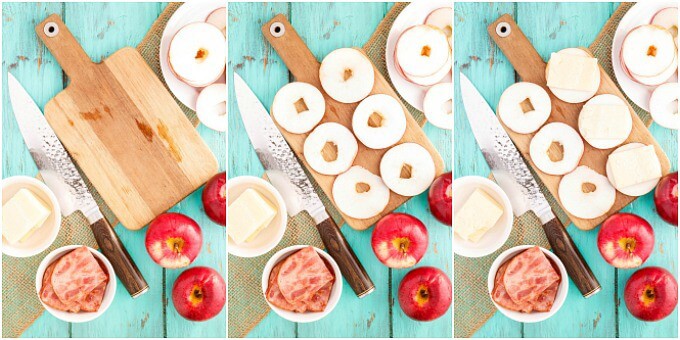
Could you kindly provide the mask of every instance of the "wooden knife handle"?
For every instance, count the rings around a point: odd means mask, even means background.
[[[327,251],[337,263],[343,275],[358,297],[361,298],[373,292],[375,288],[374,284],[359,261],[352,249],[349,245],[335,222],[329,217],[317,225],[318,231],[325,246]]]
[[[558,256],[563,263],[570,277],[585,298],[592,296],[600,291],[601,287],[598,281],[587,264],[559,219],[555,217],[543,225],[545,233],[554,253]]]
[[[116,274],[133,298],[137,297],[148,291],[149,287],[139,270],[115,232],[109,223],[104,217],[91,224],[91,228],[98,244],[102,252],[111,263],[114,269]]]
[[[77,78],[83,75],[91,74],[93,62],[57,14],[52,14],[35,27],[35,31],[58,62],[66,74],[71,78]]]

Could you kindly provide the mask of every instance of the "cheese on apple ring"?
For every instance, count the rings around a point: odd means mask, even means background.
[[[426,25],[416,25],[405,30],[400,36],[396,44],[395,51],[396,57],[403,72],[409,76],[420,77],[424,77],[433,75],[448,63],[450,64],[451,49],[446,35],[441,29]]]
[[[627,104],[620,97],[610,94],[602,94],[594,97],[587,102],[583,107],[580,112],[578,120],[578,128],[580,133],[588,144],[598,149],[609,149],[617,146],[623,143],[628,137],[632,130],[633,122],[630,110]]]
[[[556,122],[547,124],[535,134],[530,143],[530,155],[531,159],[538,169],[547,174],[554,175],[563,175],[575,169],[579,163],[584,151],[584,144],[579,134],[573,128],[568,125],[563,123]],[[562,148],[562,154],[561,158],[549,150],[555,143]]]
[[[352,166],[350,169],[336,177],[332,189],[332,193],[334,202],[337,208],[346,215],[353,218],[361,219],[365,219],[373,217],[379,214],[386,208],[390,198],[390,191],[381,178],[360,166]]]
[[[508,87],[503,93],[500,98],[497,111],[500,118],[506,126],[516,133],[525,134],[533,133],[541,127],[548,119],[551,113],[551,101],[547,92],[541,86],[528,82],[519,82]]]
[[[645,147],[645,144],[633,142],[623,145],[613,151],[609,156],[606,163],[606,173],[609,180],[614,187],[620,192],[626,195],[635,197],[645,195],[654,189],[657,185],[661,177],[648,180],[648,181],[625,187],[617,184],[615,178],[611,160],[611,156],[614,154],[639,148]],[[629,165],[635,167],[634,163]],[[654,161],[658,162],[658,158]],[[660,169],[660,164],[657,165]]]
[[[325,175],[336,175],[345,171],[350,168],[358,152],[358,144],[354,136],[347,128],[340,124],[331,122],[322,124],[316,127],[307,137],[304,142],[303,153],[307,162],[313,170]],[[332,144],[336,151],[336,155],[328,155],[324,154],[324,149],[328,143]]]
[[[670,129],[678,130],[680,126],[679,103],[680,85],[676,82],[674,83],[667,83],[657,87],[651,95],[649,105],[651,115],[654,121],[661,126]]]
[[[315,87],[307,83],[299,82],[293,82],[284,86],[276,93],[271,107],[272,115],[276,121],[282,128],[291,133],[300,134],[311,131],[322,119],[325,113],[325,99],[319,90]]]
[[[425,148],[418,144],[414,143],[403,143],[392,148],[385,153],[382,158],[380,164],[380,171],[382,179],[389,188],[396,193],[403,196],[415,196],[427,190],[435,177],[435,166],[431,155]]]
[[[596,59],[587,52],[578,48],[567,48],[553,54],[547,64],[546,69],[546,74],[547,84],[552,93],[559,99],[568,103],[581,103],[593,97],[599,88],[600,82],[600,70]],[[583,75],[585,78],[580,80],[588,82],[584,85],[588,88],[582,90],[560,88],[556,86],[551,86],[551,80],[558,78],[561,73],[565,77],[562,79],[573,80],[579,75]],[[582,72],[575,74],[576,70],[574,70],[567,64],[557,64],[554,62],[551,63],[556,54],[560,56],[556,58],[568,60],[569,56],[573,56],[577,58],[581,58],[586,57],[595,60],[594,66],[592,63],[584,63]],[[554,77],[551,77],[551,72],[554,72]]]
[[[454,122],[453,113],[453,83],[441,83],[433,86],[426,92],[423,103],[423,112],[430,123],[439,128],[448,130],[452,130]]]
[[[573,216],[584,219],[591,219],[599,217],[607,213],[612,207],[615,202],[616,196],[616,189],[610,184],[608,179],[587,166],[583,165],[578,167],[570,173],[562,177],[558,187],[558,196],[563,208]]]
[[[352,119],[352,127],[355,135],[366,147],[373,149],[383,149],[391,146],[397,143],[403,136],[406,130],[406,118],[404,109],[397,99],[385,94],[372,95],[361,101],[355,110]]]
[[[371,61],[361,52],[352,48],[340,48],[329,53],[322,61],[319,71],[320,82],[325,92],[332,98],[343,103],[355,103],[367,97],[373,89],[374,81],[374,69]]]

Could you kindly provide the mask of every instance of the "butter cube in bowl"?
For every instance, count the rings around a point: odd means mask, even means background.
[[[453,248],[454,253],[467,257],[481,257],[492,253],[500,248],[507,240],[511,232],[514,218],[511,204],[509,198],[497,184],[486,178],[478,176],[467,176],[456,179],[453,183],[453,206],[454,214],[453,229],[454,233]]]
[[[282,239],[286,229],[288,217],[285,204],[281,195],[271,184],[259,177],[247,176],[241,176],[227,180],[228,203],[227,212],[227,226],[228,244],[227,249],[230,254],[241,257],[254,257],[262,255],[273,249]]]
[[[2,180],[2,252],[7,255],[15,257],[29,257],[41,253],[53,243],[59,233],[61,222],[60,206],[53,192],[42,182],[33,177],[23,176],[13,176]]]

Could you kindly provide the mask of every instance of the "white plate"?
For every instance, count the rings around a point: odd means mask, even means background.
[[[541,248],[544,254],[554,262],[559,269],[561,279],[555,300],[550,311],[546,312],[541,312],[523,313],[512,311],[500,306],[490,297],[495,283],[495,276],[500,266],[512,257],[529,248],[533,247],[533,245],[523,245],[510,248],[498,256],[491,266],[488,276],[488,287],[489,297],[500,312],[511,319],[519,322],[530,323],[539,322],[547,319],[556,313],[561,308],[565,301],[567,296],[569,285],[568,275],[564,266],[560,259],[554,254],[547,249]]]
[[[240,176],[227,180],[228,204],[230,204],[240,196],[246,189],[250,188],[254,189],[261,195],[275,205],[277,209],[277,214],[269,225],[261,231],[255,239],[250,242],[245,242],[241,244],[237,244],[228,236],[228,243],[227,247],[228,253],[240,257],[254,257],[262,255],[273,249],[282,239],[287,227],[287,219],[288,217],[285,203],[280,193],[268,182],[259,177],[249,176]]]
[[[622,68],[620,58],[620,53],[623,42],[628,32],[637,26],[650,23],[655,13],[664,8],[671,7],[678,7],[677,2],[654,2],[650,1],[638,3],[629,9],[620,22],[615,33],[612,46],[612,63],[614,72],[616,79],[624,93],[636,104],[646,111],[649,111],[649,100],[652,93],[656,87],[646,86],[638,83],[630,79]],[[678,82],[678,77],[677,72],[666,82]]]
[[[108,259],[98,251],[88,247],[89,251],[98,259],[103,263],[108,273],[109,278],[101,305],[96,312],[85,312],[73,313],[57,310],[43,303],[40,297],[40,291],[42,284],[42,279],[45,271],[49,265],[63,255],[77,248],[81,247],[81,245],[69,245],[57,249],[49,253],[41,262],[36,273],[36,281],[35,283],[38,299],[47,311],[55,317],[63,321],[74,323],[78,323],[91,321],[102,315],[110,306],[115,296],[117,282],[114,270]]]
[[[421,111],[423,110],[423,102],[425,94],[429,88],[414,84],[404,79],[396,68],[394,61],[394,52],[397,41],[403,31],[415,25],[423,24],[428,14],[439,8],[446,7],[451,7],[451,2],[443,1],[421,1],[414,2],[405,7],[395,20],[390,30],[387,41],[386,50],[386,63],[389,76],[397,92],[412,106]],[[452,73],[450,73],[439,82],[452,82]]]
[[[26,188],[48,205],[51,211],[50,215],[43,225],[30,236],[26,241],[15,244],[9,244],[3,236],[2,240],[2,253],[14,257],[29,257],[42,252],[50,246],[54,241],[59,233],[62,216],[59,203],[53,192],[42,182],[33,177],[23,176],[13,176],[2,180],[2,201],[3,205],[21,189]]]
[[[340,270],[334,259],[327,253],[315,247],[314,250],[330,264],[333,269],[335,278],[327,306],[322,312],[313,312],[297,313],[281,309],[271,304],[266,298],[266,292],[269,282],[268,282],[271,271],[276,264],[292,253],[303,248],[308,247],[307,245],[295,245],[280,250],[269,259],[264,268],[262,276],[262,287],[263,297],[272,310],[284,319],[294,322],[300,323],[313,322],[321,319],[330,314],[337,304],[341,296],[343,283]]]
[[[512,230],[514,217],[511,203],[508,197],[502,189],[494,182],[486,178],[478,176],[464,176],[453,181],[453,206],[454,212],[463,206],[472,193],[478,188],[482,189],[504,208],[503,214],[494,226],[486,232],[478,242],[470,242],[460,238],[454,231],[453,250],[456,254],[467,257],[482,257],[491,254],[500,248],[507,240]],[[453,227],[455,231],[455,222]]]
[[[185,105],[191,109],[195,110],[196,99],[201,89],[189,85],[179,80],[171,70],[167,60],[170,42],[176,33],[183,27],[190,23],[197,22],[204,22],[208,15],[215,10],[226,5],[225,1],[208,0],[210,1],[190,1],[185,3],[179,7],[169,20],[164,30],[160,45],[159,52],[160,63],[162,74],[171,92]],[[215,83],[226,83],[226,78],[224,74]]]

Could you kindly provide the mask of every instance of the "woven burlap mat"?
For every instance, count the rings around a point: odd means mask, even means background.
[[[19,258],[2,255],[3,272],[2,279],[2,311],[2,337],[18,337],[43,313],[44,309],[38,298],[35,289],[35,275],[40,262],[51,251],[63,246],[77,244],[98,248],[87,221],[80,213],[75,213],[69,216],[63,217],[60,231],[55,241],[48,249],[37,255],[26,258]],[[171,3],[166,7],[137,48],[142,56],[159,78],[163,80],[159,62],[159,47],[163,31],[170,17],[182,3]],[[90,183],[86,180],[87,184],[100,208],[106,217],[113,225],[117,224],[116,218]],[[195,113],[177,101],[183,111],[195,126],[198,122]]]
[[[528,244],[538,245],[546,248],[550,247],[542,229],[540,221],[533,213],[528,213],[515,219],[510,237],[503,247],[494,253],[481,258],[468,258],[460,256],[454,256],[454,338],[470,337],[494,315],[496,309],[488,295],[487,284],[488,271],[492,263],[500,253],[514,246]],[[634,3],[622,3],[607,22],[593,43],[589,47],[601,66],[612,79],[616,80],[612,67],[611,52],[612,41],[617,27],[621,19]],[[566,227],[570,222],[568,218],[555,199],[540,181],[539,182],[542,190],[556,214]],[[651,123],[651,118],[648,113],[633,103],[630,99],[626,97],[636,113],[648,127]]]
[[[229,255],[228,278],[228,337],[233,338],[244,337],[269,313],[270,309],[262,295],[261,280],[263,268],[270,257],[276,252],[288,246],[302,244],[315,246],[323,249],[323,244],[316,230],[315,224],[308,214],[303,213],[290,218],[282,241],[271,251],[263,255],[253,258],[243,258]],[[389,80],[386,66],[385,55],[386,42],[392,23],[408,3],[397,3],[392,7],[363,48],[378,70]],[[328,198],[310,176],[316,189],[329,212],[336,222],[340,222],[341,217]],[[420,124],[424,123],[423,113],[404,102],[408,110]]]

